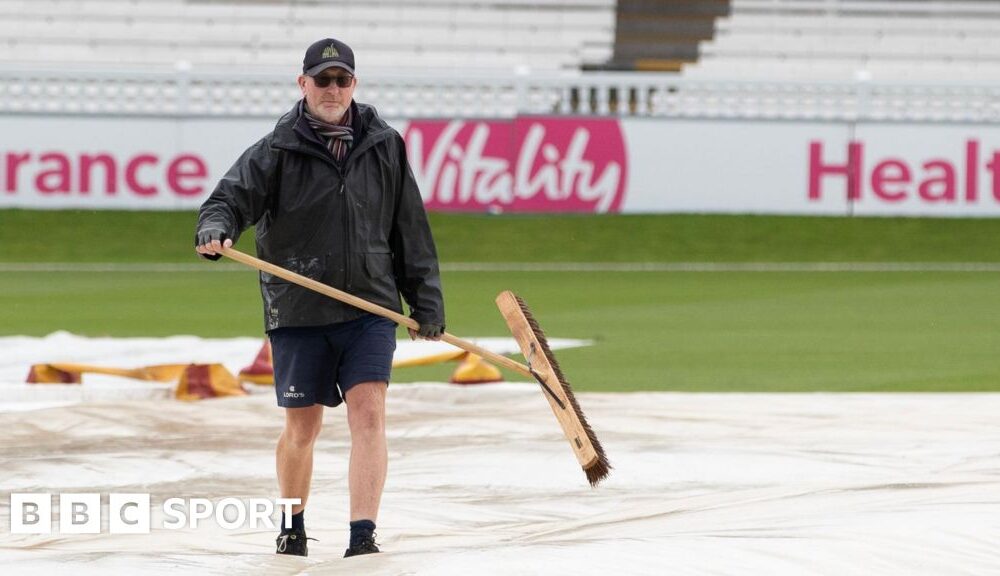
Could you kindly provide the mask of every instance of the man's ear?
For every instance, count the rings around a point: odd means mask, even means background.
[[[299,75],[297,79],[298,87],[299,85],[301,92],[302,90],[303,95],[305,95],[306,85],[307,80],[305,75]]]

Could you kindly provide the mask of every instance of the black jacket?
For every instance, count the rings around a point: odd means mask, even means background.
[[[222,229],[235,243],[242,231],[255,224],[258,257],[402,314],[401,292],[416,322],[444,325],[444,307],[436,251],[419,191],[410,168],[401,136],[378,116],[373,107],[354,103],[354,144],[340,166],[303,118],[301,102],[279,120],[273,131],[244,152],[201,207],[197,229]],[[352,320],[365,312],[265,273],[260,274],[266,330],[289,326],[313,326]]]

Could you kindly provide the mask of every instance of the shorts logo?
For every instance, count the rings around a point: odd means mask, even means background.
[[[286,398],[302,398],[306,395],[303,393],[296,392],[294,386],[290,386],[289,391],[284,393],[283,396]]]

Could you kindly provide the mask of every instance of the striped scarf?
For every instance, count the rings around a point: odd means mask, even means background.
[[[344,160],[353,142],[352,110],[349,105],[339,124],[331,124],[323,121],[313,116],[304,107],[303,112],[310,127],[323,139],[334,158],[339,162]]]

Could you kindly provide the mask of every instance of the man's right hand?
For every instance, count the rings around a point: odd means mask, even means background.
[[[423,340],[440,341],[445,327],[439,324],[421,323],[418,331],[408,327],[408,330],[411,340],[421,339]]]
[[[219,253],[224,248],[228,248],[232,246],[232,240],[228,238],[225,230],[214,228],[207,228],[198,231],[196,235],[196,252],[206,259],[213,260],[218,260],[223,256]]]

